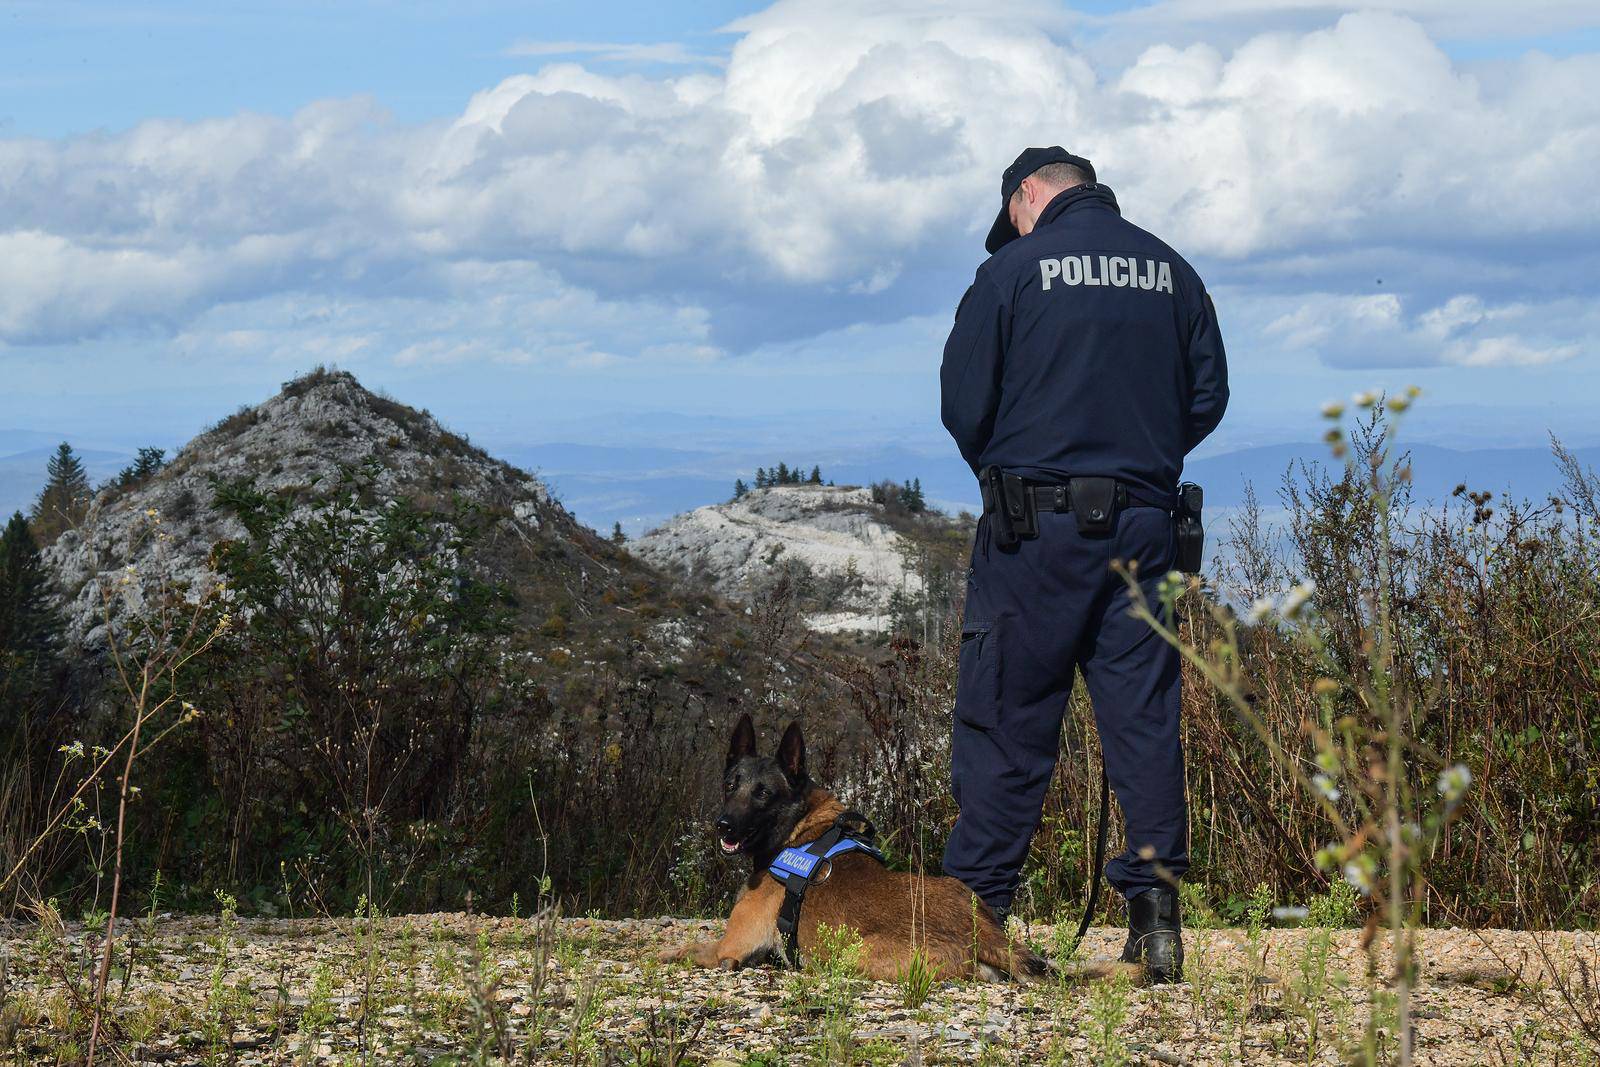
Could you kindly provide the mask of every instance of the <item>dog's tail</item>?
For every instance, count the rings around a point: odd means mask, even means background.
[[[987,922],[981,925],[977,940],[977,960],[980,976],[990,980],[1010,979],[1027,982],[1040,980],[1050,975],[1053,969],[1049,961],[1031,950],[1019,940],[1010,939],[998,925]]]
[[[1045,980],[1076,982],[1102,979],[1122,974],[1137,982],[1144,975],[1142,966],[1102,957],[1069,960],[1058,963],[1033,951],[1018,939],[1011,939],[998,926],[986,924],[978,936],[977,977],[992,981],[1010,980],[1028,983]]]

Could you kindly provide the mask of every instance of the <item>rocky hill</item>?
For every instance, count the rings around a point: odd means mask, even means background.
[[[285,384],[281,392],[257,406],[243,408],[187,443],[158,475],[131,490],[102,489],[80,529],[67,532],[45,550],[59,577],[70,641],[89,651],[105,645],[107,622],[141,611],[155,590],[177,590],[195,598],[216,580],[209,558],[217,542],[244,537],[242,525],[214,502],[217,484],[249,479],[261,491],[307,501],[338,480],[341,470],[365,466],[370,475],[367,491],[375,500],[404,499],[426,510],[444,514],[459,500],[477,508],[484,527],[482,561],[516,598],[519,640],[539,652],[555,647],[581,664],[629,658],[631,677],[680,660],[704,625],[723,625],[728,616],[708,598],[687,593],[655,570],[575,520],[536,477],[486,454],[424,412],[365,389],[350,373],[320,370]]]
[[[65,587],[69,636],[88,647],[103,643],[108,590],[111,616],[141,608],[147,591],[175,585],[197,595],[214,580],[206,561],[216,541],[245,535],[238,521],[212,506],[213,482],[249,478],[263,492],[307,494],[337,478],[341,469],[373,461],[377,496],[443,499],[453,492],[503,510],[501,521],[533,533],[548,525],[574,537],[578,529],[537,479],[497,461],[441,427],[433,417],[366,390],[347,372],[318,372],[285,384],[283,391],[258,406],[245,407],[189,442],[157,476],[128,492],[108,487],[98,494],[81,529],[66,532],[45,551]]]
[[[933,512],[915,516],[895,512],[874,500],[869,488],[808,485],[781,485],[753,490],[733,501],[702,507],[678,516],[637,540],[632,551],[649,562],[707,582],[726,598],[748,601],[785,575],[803,585],[807,610],[805,621],[814,631],[882,634],[890,629],[895,602],[918,602],[927,591],[928,570],[922,561],[927,533],[959,533],[964,525]]]

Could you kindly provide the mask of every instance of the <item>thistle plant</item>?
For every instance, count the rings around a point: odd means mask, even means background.
[[[1148,622],[1224,698],[1279,765],[1320,809],[1330,834],[1314,858],[1324,877],[1343,878],[1367,903],[1370,1004],[1392,999],[1399,1063],[1412,1063],[1411,992],[1419,972],[1418,937],[1426,880],[1423,862],[1440,844],[1466,796],[1473,777],[1465,765],[1448,765],[1415,738],[1417,724],[1430,712],[1426,694],[1405,683],[1410,674],[1398,669],[1392,504],[1411,478],[1408,458],[1396,449],[1397,430],[1419,392],[1414,388],[1386,401],[1376,392],[1358,393],[1351,405],[1329,404],[1322,413],[1331,425],[1324,437],[1335,459],[1343,462],[1353,505],[1368,510],[1376,536],[1370,548],[1371,572],[1340,576],[1362,592],[1357,618],[1325,619],[1318,615],[1316,585],[1303,580],[1280,598],[1258,599],[1243,620],[1218,600],[1204,597],[1201,581],[1173,571],[1160,585],[1160,604],[1150,603],[1128,572],[1134,614]],[[1301,729],[1311,752],[1290,749],[1257,712],[1247,662],[1241,651],[1241,626],[1279,626],[1321,670],[1305,699]],[[1209,612],[1218,636],[1203,648],[1186,639],[1177,625],[1179,600]],[[1372,936],[1380,919],[1389,928],[1388,995],[1378,996],[1379,961]],[[1357,1057],[1371,1058],[1379,1047],[1380,1012],[1373,1010]],[[1345,428],[1347,411],[1359,413],[1355,429]]]

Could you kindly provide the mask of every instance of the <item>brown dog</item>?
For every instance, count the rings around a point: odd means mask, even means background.
[[[849,851],[836,857],[826,878],[814,880],[804,898],[797,929],[801,959],[807,958],[818,939],[818,924],[854,927],[864,941],[863,970],[870,979],[895,979],[906,972],[915,951],[920,950],[927,965],[941,978],[1040,978],[1052,969],[1044,959],[1008,939],[990,910],[956,879],[890,871],[869,855]],[[701,967],[735,968],[784,957],[776,919],[786,891],[767,869],[783,847],[806,844],[823,835],[846,809],[832,793],[811,781],[806,774],[803,736],[797,723],[789,724],[775,757],[757,756],[754,723],[744,714],[733,732],[725,767],[723,808],[716,825],[724,855],[747,854],[754,866],[736,902],[722,940],[683,945],[660,953],[663,960],[689,959]]]

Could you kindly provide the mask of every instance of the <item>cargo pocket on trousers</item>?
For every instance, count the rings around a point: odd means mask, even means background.
[[[963,625],[958,666],[958,686],[954,715],[963,722],[977,729],[987,730],[997,725],[1000,690],[999,679],[999,648],[993,626],[983,624]]]

